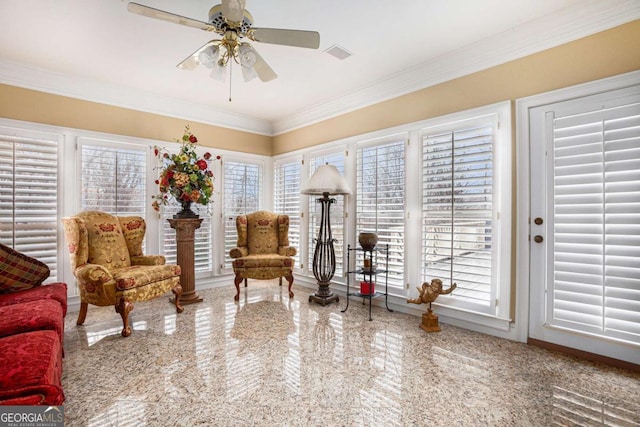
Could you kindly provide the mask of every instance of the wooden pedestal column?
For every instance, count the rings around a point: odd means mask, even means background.
[[[181,274],[180,279],[183,292],[180,298],[181,304],[185,305],[204,301],[198,295],[195,290],[194,244],[195,232],[201,225],[203,219],[199,218],[191,218],[187,219],[168,219],[171,227],[176,230],[177,253],[177,263],[181,268]]]

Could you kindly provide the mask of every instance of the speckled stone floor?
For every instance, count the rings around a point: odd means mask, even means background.
[[[76,312],[66,318],[64,376],[66,426],[459,426],[640,425],[640,374],[582,361],[534,347],[444,325],[439,333],[427,334],[419,328],[420,318],[374,306],[373,321],[368,321],[368,307],[353,299],[347,312],[341,313],[346,301],[323,306],[307,303],[310,290],[294,286],[295,298],[289,299],[285,288],[272,281],[250,281],[238,304],[233,302],[234,286],[201,291],[204,302],[188,306],[177,316],[167,297],[137,304],[131,316],[134,330],[129,338],[121,338],[121,319],[112,307],[90,307],[85,326],[75,326]]]

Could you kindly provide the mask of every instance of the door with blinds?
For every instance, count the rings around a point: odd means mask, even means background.
[[[529,337],[633,363],[640,363],[640,85],[538,107],[530,110],[531,137],[530,294]]]

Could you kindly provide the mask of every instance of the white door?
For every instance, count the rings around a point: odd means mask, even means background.
[[[529,337],[638,364],[640,360],[640,85],[533,108],[529,111],[530,129],[530,284]]]

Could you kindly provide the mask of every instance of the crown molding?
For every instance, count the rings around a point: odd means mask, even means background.
[[[225,112],[203,105],[158,95],[126,87],[108,84],[85,78],[70,75],[0,59],[0,83],[68,97],[156,114],[203,123],[211,125],[269,136],[273,135],[272,127],[269,121],[233,113]]]
[[[552,15],[531,21],[509,30],[424,62],[417,66],[353,91],[340,98],[313,106],[291,116],[272,123],[274,135],[278,135],[378,103],[517,59],[627,23],[640,18],[640,2],[636,0],[590,0]]]

